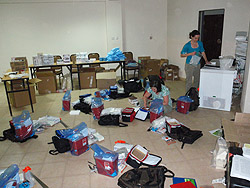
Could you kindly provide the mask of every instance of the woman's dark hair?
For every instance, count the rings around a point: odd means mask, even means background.
[[[149,83],[150,87],[155,87],[157,90],[157,92],[161,92],[161,81],[159,80],[154,80]]]
[[[196,35],[200,35],[200,32],[197,30],[193,30],[193,31],[189,33],[189,36],[190,40],[192,36],[193,37]]]

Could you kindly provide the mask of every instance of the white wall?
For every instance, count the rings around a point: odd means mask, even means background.
[[[247,56],[245,68],[244,80],[243,85],[243,89],[241,99],[241,111],[244,113],[250,113],[250,82],[250,51],[250,45],[248,44]],[[249,35],[250,29],[250,24],[249,22],[248,38],[250,38],[250,33]]]
[[[167,58],[167,0],[122,0],[123,30],[123,47],[124,51],[132,51],[134,55],[134,59],[137,59],[138,56],[142,56],[149,55],[153,58]],[[149,38],[152,37],[152,39]]]
[[[193,29],[198,29],[198,25],[199,11],[203,10],[220,9],[225,9],[224,22],[224,26],[222,42],[222,55],[235,55],[235,35],[236,31],[248,31],[248,26],[250,17],[250,13],[249,9],[250,5],[250,0],[242,0],[238,1],[234,0],[185,0],[168,0],[167,11],[167,40],[168,58],[171,64],[179,65],[180,69],[180,77],[186,78],[184,68],[185,62],[185,58],[180,58],[180,51],[182,50],[183,46],[189,39],[188,35]]]
[[[29,64],[32,64],[32,56],[36,55],[39,52],[62,55],[80,52],[98,52],[101,57],[105,57],[108,51],[113,47],[122,47],[121,5],[120,0],[113,1],[105,0],[80,0],[76,1],[56,0],[39,0],[35,1],[29,0],[8,0],[1,0],[0,3],[0,59],[1,74],[9,68],[10,58],[17,56],[27,56]],[[115,36],[115,40],[111,40],[113,36]]]

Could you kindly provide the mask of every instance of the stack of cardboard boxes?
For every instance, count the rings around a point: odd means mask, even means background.
[[[9,93],[9,97],[11,105],[15,107],[20,107],[28,105],[30,105],[30,101],[28,93],[28,91],[23,91],[21,92]],[[13,72],[17,72],[21,73],[22,72],[29,73],[28,68],[28,63],[26,57],[12,57],[10,64],[12,73]],[[12,82],[12,86],[10,82],[7,82],[7,89],[9,90],[13,89],[11,90],[20,90],[26,87],[27,89],[27,87],[26,83],[21,80],[15,80],[13,81]],[[37,79],[31,79],[29,80],[29,84],[31,95],[33,105],[35,102],[36,104],[35,89],[35,84],[39,82],[41,80]]]
[[[165,79],[166,80],[178,80],[179,78],[179,67],[174,65],[169,65],[169,63],[168,59],[150,59],[150,56],[146,56],[142,57],[138,57],[138,62],[141,66],[141,76],[144,78],[148,76],[149,75],[159,75]]]

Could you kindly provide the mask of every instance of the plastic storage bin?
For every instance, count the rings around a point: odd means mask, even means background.
[[[74,155],[80,155],[85,152],[89,150],[88,139],[88,130],[87,125],[83,122],[77,126],[73,128],[73,134],[67,137],[68,141],[69,140],[71,148],[71,154]]]
[[[190,103],[194,101],[187,96],[182,96],[178,98],[177,101],[177,111],[181,113],[187,114],[189,112],[190,104]]]
[[[92,98],[91,103],[91,107],[94,117],[94,119],[100,119],[100,117],[101,113],[104,108],[103,101],[102,103],[102,98],[94,97],[96,98]]]
[[[71,90],[67,90],[63,97],[62,102],[62,110],[66,111],[70,111],[71,96]]]
[[[15,130],[15,134],[16,138],[20,140],[21,141],[25,139],[34,135],[33,127],[33,123],[31,118],[30,115],[29,111],[25,110],[24,110],[21,115],[14,117],[13,118],[13,122]]]
[[[118,153],[117,153],[106,148],[97,144],[93,144],[91,147],[94,151],[94,157],[96,164],[97,169],[99,174],[105,175],[108,176],[113,177],[117,176],[118,172]]]
[[[159,99],[156,99],[151,102],[150,111],[150,123],[151,123],[156,119],[163,115],[164,108],[163,107],[163,100]]]

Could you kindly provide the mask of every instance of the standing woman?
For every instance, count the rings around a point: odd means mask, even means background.
[[[197,30],[193,30],[190,34],[189,32],[189,37],[191,40],[185,44],[181,52],[181,57],[186,57],[185,69],[186,75],[186,91],[188,91],[192,86],[192,77],[194,77],[194,82],[193,86],[196,88],[200,87],[199,86],[200,72],[200,63],[201,55],[204,59],[206,64],[208,64],[209,63],[206,56],[205,51],[203,47],[203,44],[200,40],[199,42],[200,32]]]

